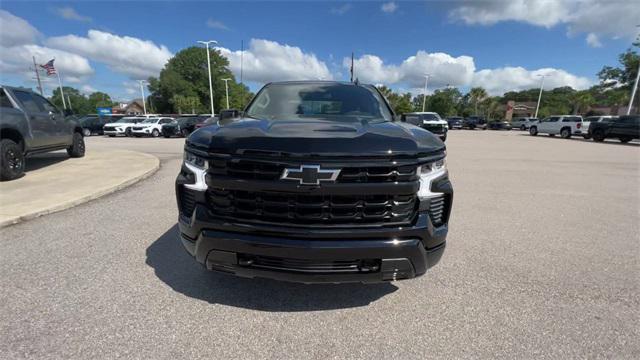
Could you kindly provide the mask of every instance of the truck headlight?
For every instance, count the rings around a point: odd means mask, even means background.
[[[183,156],[184,160],[184,166],[190,171],[194,174],[195,183],[191,184],[183,184],[186,188],[197,191],[206,191],[207,187],[205,179],[208,167],[208,163],[205,159],[187,151],[185,151]]]
[[[417,171],[418,177],[419,175],[420,187],[418,193],[418,198],[428,198],[440,195],[440,193],[435,193],[431,192],[431,185],[432,181],[446,174],[447,172],[446,166],[446,162],[445,158],[444,158],[431,163],[424,164],[418,167]]]

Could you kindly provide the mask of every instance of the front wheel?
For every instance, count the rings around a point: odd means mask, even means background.
[[[0,145],[0,180],[4,181],[17,179],[23,175],[25,167],[24,155],[20,146],[12,140],[8,139],[2,139]]]
[[[84,157],[85,153],[85,148],[84,137],[78,132],[74,132],[73,137],[73,142],[71,146],[67,148],[67,152],[70,157],[75,158]]]
[[[159,130],[157,129],[153,129],[151,134],[153,138],[154,137],[158,137],[160,134]]]
[[[605,135],[603,131],[601,130],[595,130],[592,135],[593,140],[596,142],[603,142],[605,138]]]
[[[182,129],[181,132],[183,137],[185,137],[185,138],[189,136],[190,135],[190,131],[187,129]]]
[[[91,130],[87,128],[84,128],[83,131],[83,136],[87,137],[91,135]]]
[[[571,138],[571,130],[569,128],[565,128],[561,130],[561,136],[563,139],[567,139]]]
[[[529,132],[531,136],[537,136],[538,134],[538,132],[537,127],[533,126],[531,128],[530,126]]]
[[[526,126],[525,125],[521,125],[520,128],[520,130],[525,131],[526,130]]]
[[[132,136],[132,132],[131,128],[126,128],[125,132],[125,136],[127,137],[131,137]]]

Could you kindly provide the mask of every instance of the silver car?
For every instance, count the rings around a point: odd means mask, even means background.
[[[532,123],[538,122],[538,118],[528,117],[517,117],[512,119],[511,124],[512,128],[517,129],[523,130],[523,131],[528,129]]]

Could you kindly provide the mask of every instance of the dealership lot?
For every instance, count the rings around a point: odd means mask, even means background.
[[[177,214],[173,185],[182,157],[183,139],[87,138],[87,149],[125,149],[149,153],[161,159],[161,169],[151,177],[127,189],[83,205],[0,230],[0,353],[9,358],[35,357],[74,358],[107,357],[164,358],[186,357],[233,358],[352,358],[499,357],[504,358],[557,357],[593,357],[640,358],[640,280],[640,190],[640,144],[598,143],[581,139],[566,140],[514,131],[451,131],[447,140],[449,172],[456,191],[447,248],[443,260],[420,279],[374,285],[331,285],[315,286],[236,278],[208,272],[185,254],[175,232]]]

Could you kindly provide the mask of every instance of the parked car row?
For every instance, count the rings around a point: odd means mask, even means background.
[[[599,142],[603,141],[607,138],[618,138],[622,143],[626,143],[634,139],[640,139],[640,115],[612,116],[602,116],[588,117],[584,119],[580,116],[574,115],[555,115],[535,122],[530,125],[529,130],[530,135],[535,136],[539,134],[546,134],[550,136],[560,135],[563,138],[568,139],[575,135],[584,137],[586,139],[594,138],[593,140]]]

